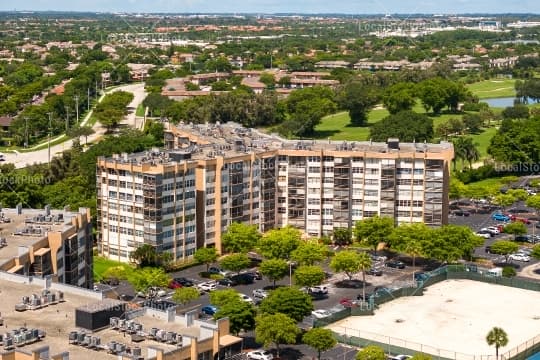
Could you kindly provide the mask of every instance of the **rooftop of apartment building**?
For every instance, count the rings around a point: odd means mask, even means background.
[[[224,124],[187,124],[183,123],[169,128],[165,135],[166,141],[174,141],[172,134],[176,137],[178,143],[166,150],[156,149],[140,153],[116,155],[105,160],[116,162],[141,165],[145,164],[152,165],[171,165],[175,162],[186,160],[208,160],[218,157],[233,158],[253,154],[262,154],[276,150],[358,152],[360,157],[365,153],[377,154],[392,153],[424,153],[439,154],[452,151],[453,147],[451,143],[443,142],[438,144],[424,143],[400,143],[398,139],[390,139],[386,142],[358,141],[353,142],[324,140],[290,140],[284,139],[275,134],[267,134],[255,129],[246,128],[238,124],[229,122]]]
[[[21,252],[26,252],[28,247],[32,246],[46,238],[48,232],[55,231],[63,231],[71,226],[71,219],[78,213],[66,210],[26,209],[9,209],[3,208],[0,213],[0,267],[7,261],[19,256]]]
[[[103,304],[118,305],[126,302],[110,299],[98,300],[98,294],[90,290],[76,288],[71,291],[65,286],[61,288],[65,302],[47,306],[36,310],[16,311],[15,306],[20,303],[23,297],[35,294],[40,295],[44,287],[29,282],[29,278],[23,276],[0,273],[0,287],[2,295],[2,317],[4,321],[3,333],[24,327],[28,329],[38,329],[44,331],[46,335],[42,340],[16,349],[27,352],[48,346],[52,356],[67,351],[70,359],[82,360],[109,359],[119,359],[118,355],[109,354],[106,350],[97,351],[78,345],[70,344],[69,339],[70,332],[83,330],[75,326],[76,309],[91,309],[101,310]],[[165,321],[164,313],[154,310],[145,312],[143,311],[133,320],[143,326],[143,332],[148,333],[151,328],[174,332],[186,338],[197,338],[199,342],[209,338],[209,334],[202,329],[201,323],[213,330],[218,325],[212,321],[207,323],[196,319],[192,325],[187,326],[183,316],[177,315],[174,322]],[[107,326],[104,330],[92,332],[86,329],[86,333],[100,338],[102,345],[106,345],[113,341],[124,344],[128,347],[137,346],[142,350],[142,355],[145,359],[149,358],[148,353],[149,348],[162,350],[166,353],[190,345],[171,345],[153,340],[145,339],[136,343],[132,341],[130,335],[120,331],[112,329]],[[220,342],[242,341],[241,339],[223,334]],[[54,284],[51,291],[55,292]]]

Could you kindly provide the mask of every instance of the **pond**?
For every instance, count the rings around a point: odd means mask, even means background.
[[[493,98],[481,99],[480,102],[484,102],[488,104],[490,107],[494,107],[503,108],[510,107],[514,105],[515,98],[513,97],[502,97],[500,98]],[[534,99],[529,98],[529,104],[535,103]]]

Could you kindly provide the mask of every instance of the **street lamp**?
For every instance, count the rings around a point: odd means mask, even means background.
[[[69,130],[69,107],[67,106],[65,106],[66,116],[66,135]]]
[[[49,119],[49,123],[48,142],[48,161],[50,167],[51,155],[51,145],[52,119],[52,112],[48,112]]]
[[[293,265],[292,261],[289,261],[289,287],[292,287],[292,265]]]
[[[25,140],[24,147],[27,148],[28,146],[28,117],[24,117],[25,123]]]
[[[79,97],[80,96],[76,95],[75,94],[74,99],[76,103],[76,113],[77,125],[79,122]]]

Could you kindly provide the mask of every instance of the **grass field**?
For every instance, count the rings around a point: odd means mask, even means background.
[[[112,260],[107,259],[102,257],[96,256],[93,260],[93,270],[94,280],[100,280],[103,278],[103,274],[110,268],[115,267],[122,267],[130,272],[134,269],[130,265]]]
[[[515,96],[515,89],[514,87],[515,83],[515,79],[494,79],[492,80],[487,80],[471,84],[467,86],[470,91],[481,99],[490,98],[511,97]]]
[[[477,144],[478,151],[480,152],[481,158],[483,158],[487,156],[487,148],[489,147],[492,137],[496,134],[497,130],[497,128],[493,127],[492,128],[488,128],[483,131],[482,133],[470,136],[474,139],[474,143]]]

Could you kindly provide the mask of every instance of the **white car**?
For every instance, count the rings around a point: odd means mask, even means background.
[[[509,257],[511,260],[524,262],[528,262],[530,261],[530,257],[524,254],[518,253],[514,254],[511,254]]]
[[[486,231],[492,234],[496,235],[500,234],[500,232],[498,228],[493,226],[492,226],[485,228],[481,229],[481,231]]]
[[[331,315],[332,314],[328,311],[323,309],[319,310],[315,310],[311,313],[315,318],[320,319],[325,318]]]
[[[197,287],[199,290],[207,292],[216,290],[217,288],[216,283],[214,282],[205,282],[197,285]]]
[[[164,297],[168,295],[167,291],[166,291],[162,289],[157,291],[157,296],[160,297]]]
[[[244,294],[239,294],[240,297],[242,301],[244,301],[251,304],[254,304],[254,300],[250,297]]]
[[[269,293],[265,290],[261,289],[256,289],[252,291],[252,296],[256,298],[263,299],[267,297],[268,297]]]
[[[321,285],[317,286],[311,287],[309,291],[313,293],[324,294],[328,294],[328,290],[327,286]]]
[[[395,355],[397,356],[389,357],[388,360],[406,360],[412,358],[412,356],[408,355]]]
[[[478,232],[474,234],[477,236],[482,237],[486,239],[492,238],[491,237],[490,233],[482,233],[484,232],[480,233]]]
[[[269,352],[261,349],[262,350],[255,350],[247,353],[247,358],[250,360],[272,360],[274,359],[273,355]]]

